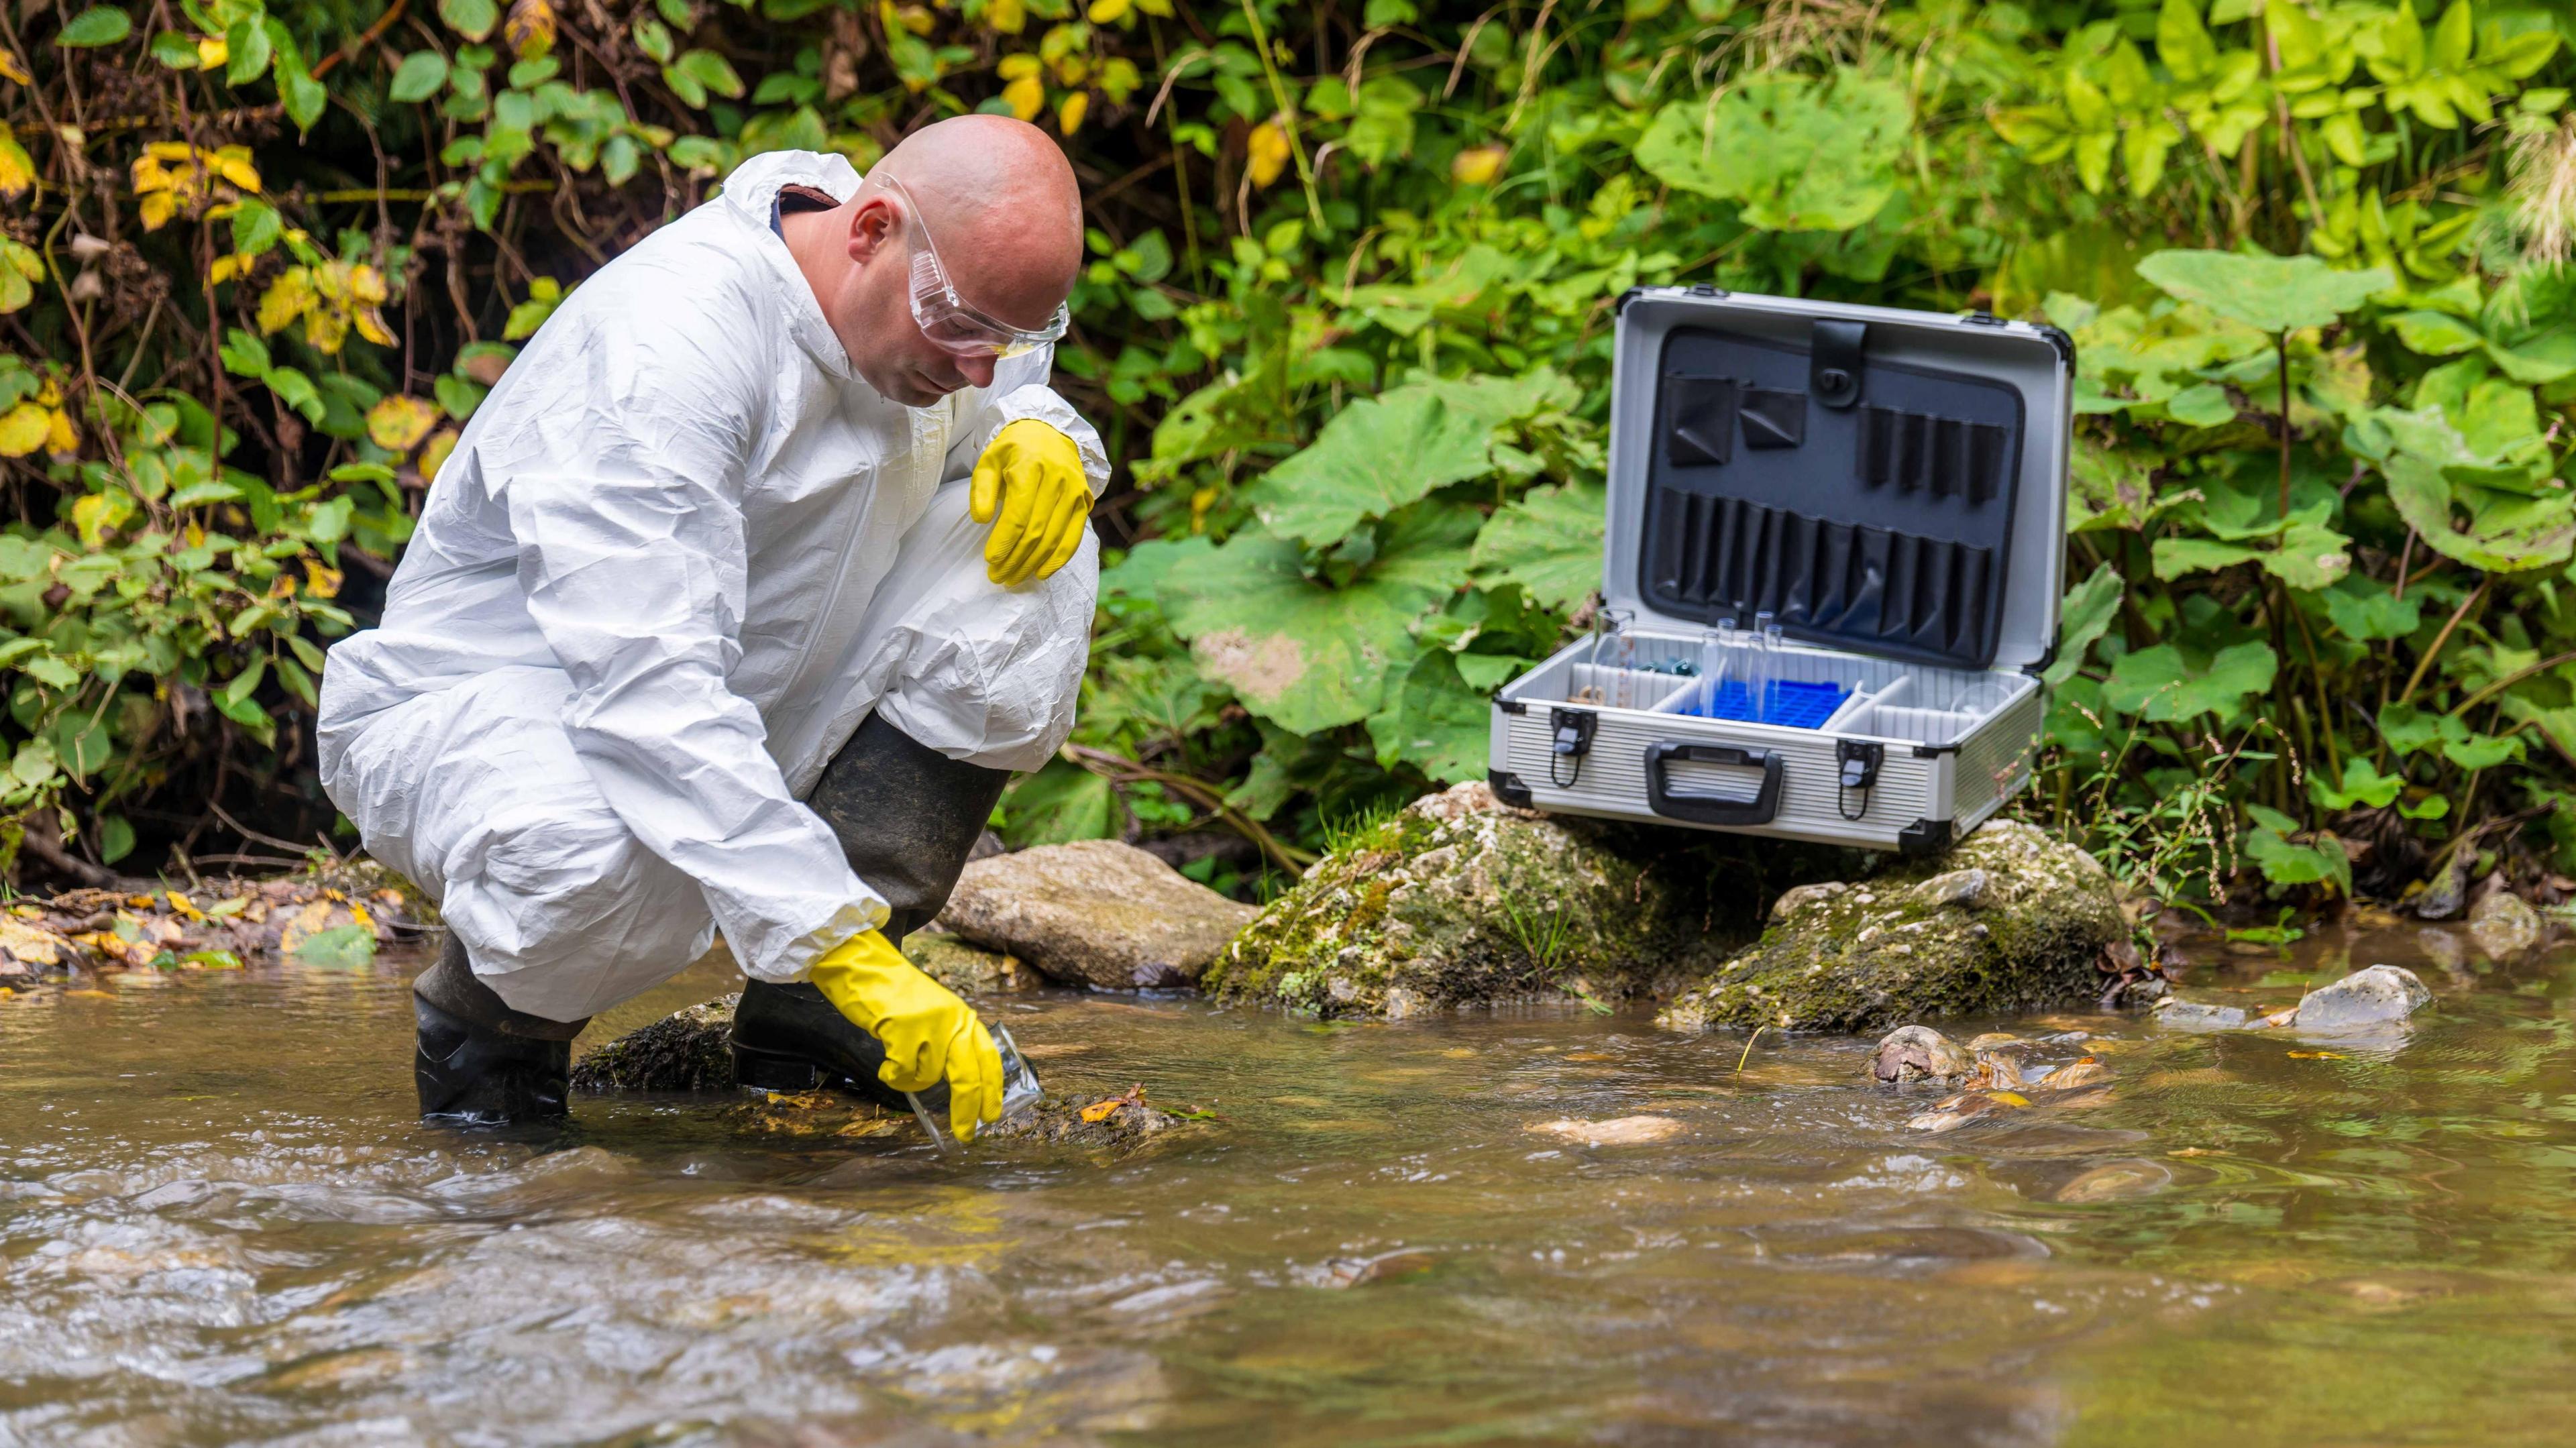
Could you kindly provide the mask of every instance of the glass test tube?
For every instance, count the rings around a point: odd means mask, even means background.
[[[1785,653],[1782,627],[1775,621],[1765,626],[1763,647],[1770,664],[1766,683],[1767,693],[1763,703],[1763,716],[1766,721],[1773,719],[1781,713],[1784,691],[1781,686],[1786,676],[1789,662]]]
[[[1772,640],[1779,634],[1771,611],[1757,611],[1751,636],[1747,639],[1748,651],[1747,683],[1749,719],[1753,722],[1766,722],[1770,712],[1775,661],[1771,653]]]
[[[1697,713],[1704,717],[1719,717],[1719,692],[1725,680],[1733,674],[1738,640],[1734,617],[1726,615],[1701,634],[1699,671],[1702,679]]]

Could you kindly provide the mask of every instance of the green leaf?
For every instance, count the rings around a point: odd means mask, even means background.
[[[2423,356],[2451,356],[2480,347],[2487,340],[2476,328],[2461,319],[2438,312],[2418,310],[2399,314],[2386,320],[2386,325],[2397,334],[2400,342],[2411,351]]]
[[[156,61],[172,70],[195,70],[199,57],[193,37],[176,32],[165,31],[156,35],[151,43],[150,53]]]
[[[434,97],[448,82],[449,61],[436,51],[424,50],[407,55],[397,68],[389,86],[388,97],[397,103],[416,104]]]
[[[1448,784],[1485,778],[1489,767],[1491,706],[1488,694],[1465,683],[1451,654],[1437,649],[1420,656],[1390,692],[1389,707],[1369,719],[1368,726],[1382,766],[1408,761],[1437,783]]]
[[[745,84],[727,60],[715,52],[702,49],[693,49],[681,55],[676,63],[677,70],[695,80],[709,92],[731,98],[741,98],[746,92]]]
[[[1383,517],[1441,487],[1489,475],[1495,467],[1496,430],[1550,403],[1571,404],[1571,386],[1543,367],[1521,378],[1479,377],[1416,383],[1352,403],[1332,419],[1312,445],[1275,466],[1247,495],[1267,531],[1323,547],[1339,541],[1365,520]]]
[[[2194,667],[2179,645],[2168,643],[2121,655],[2105,690],[2106,700],[2121,711],[2157,723],[2213,714],[2231,716],[2247,696],[2269,692],[2277,670],[2277,659],[2269,645],[2258,640],[2241,643],[2218,651],[2205,666]]]
[[[132,31],[132,21],[124,9],[106,6],[95,6],[83,11],[63,26],[56,39],[56,45],[69,48],[85,48],[111,45],[124,40]]]
[[[470,40],[481,41],[491,33],[500,18],[495,0],[439,0],[438,12],[447,25]]]
[[[228,84],[239,86],[258,78],[268,67],[273,49],[265,26],[257,17],[246,17],[233,23],[225,33],[228,52],[226,79]]]
[[[1109,780],[1059,758],[1048,763],[1040,772],[1019,778],[1002,800],[1002,837],[1014,848],[1111,837],[1117,833],[1117,807]]]
[[[1254,528],[1239,533],[1223,546],[1174,558],[1158,592],[1176,633],[1189,640],[1202,675],[1230,687],[1253,713],[1303,735],[1362,720],[1376,710],[1390,669],[1408,665],[1420,649],[1410,632],[1415,621],[1455,590],[1465,577],[1468,545],[1480,521],[1472,508],[1427,504],[1393,523],[1372,564],[1347,586],[1333,587],[1307,576],[1305,552],[1297,543]]]
[[[2382,467],[2390,499],[2400,515],[2436,551],[2480,569],[2502,573],[2564,564],[2576,548],[2576,502],[2565,488],[2537,496],[2458,479],[2456,470],[2407,450],[2392,455]]]
[[[2420,600],[2395,598],[2387,586],[2362,578],[2348,576],[2317,595],[2335,631],[2355,641],[2366,642],[2407,637],[2420,627]]]
[[[112,865],[131,854],[136,844],[136,832],[130,821],[118,814],[103,814],[98,817],[100,858],[103,863]]]
[[[76,668],[60,658],[49,654],[27,658],[19,665],[20,671],[39,683],[56,690],[67,690],[77,686],[81,676]]]
[[[353,969],[367,966],[373,961],[376,951],[376,941],[373,932],[366,926],[352,924],[310,933],[298,940],[289,956],[300,963],[324,968]]]
[[[1550,609],[1568,610],[1601,585],[1606,488],[1571,482],[1562,486],[1532,488],[1519,502],[1496,513],[1478,536],[1471,563],[1477,576],[1489,584],[1516,584],[1535,602]]]
[[[2058,655],[2043,676],[2051,688],[2062,684],[2082,666],[2091,647],[2107,630],[2116,617],[2124,591],[2121,574],[2108,562],[2099,565],[2090,577],[2066,594],[2061,606]]]
[[[2382,775],[2370,761],[2357,757],[2346,760],[2340,785],[2328,781],[2322,772],[2312,771],[2307,775],[2310,798],[2326,809],[2343,810],[2360,805],[2384,809],[2399,796],[2406,784],[2404,775]]]
[[[2318,836],[2313,843],[2295,843],[2288,837],[2296,831],[2296,822],[2276,811],[2260,806],[2249,806],[2249,814],[2257,820],[2257,827],[2246,834],[2242,849],[2274,886],[2329,883],[2348,896],[2352,887],[2349,859],[2337,838],[2330,834]]]
[[[1711,103],[1695,98],[1672,102],[1660,110],[1633,152],[1639,165],[1674,188],[1741,202],[1744,222],[1774,231],[1842,231],[1859,227],[1877,215],[1897,190],[1897,170],[1912,122],[1906,90],[1841,66],[1827,82],[1778,70],[1743,81]]]
[[[2314,256],[2277,257],[2269,254],[2177,249],[2155,253],[2138,264],[2138,274],[2173,296],[2200,304],[2222,317],[2273,334],[2329,325],[2395,284],[2393,275],[2383,267],[2339,272]]]

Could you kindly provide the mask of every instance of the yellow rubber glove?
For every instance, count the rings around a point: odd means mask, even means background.
[[[971,475],[970,514],[975,522],[993,525],[985,549],[989,580],[1004,587],[1051,576],[1071,559],[1079,545],[1093,500],[1076,443],[1063,432],[1042,420],[1024,419],[1003,426],[981,455]]]
[[[898,1091],[920,1092],[948,1080],[952,1128],[961,1140],[971,1140],[981,1123],[998,1119],[1003,1095],[1004,1070],[993,1038],[966,1003],[910,963],[878,930],[854,936],[815,962],[810,981],[850,1021],[880,1040],[888,1057],[878,1073],[882,1082]]]

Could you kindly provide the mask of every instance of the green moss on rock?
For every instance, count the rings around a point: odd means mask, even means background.
[[[1221,1000],[1266,1005],[1319,1016],[1404,1016],[1442,1008],[1536,1000],[1634,996],[1674,988],[1706,919],[1688,872],[1658,871],[1648,857],[1620,850],[1609,832],[1501,804],[1483,783],[1467,783],[1422,799],[1318,864],[1238,935],[1203,978],[1202,987]]]
[[[2110,878],[2090,856],[2026,824],[1990,821],[1944,857],[1899,865],[1855,885],[1809,887],[1783,895],[1762,938],[1670,1004],[1659,1023],[1685,1031],[1727,1026],[1857,1032],[1941,1017],[2047,1010],[2095,998],[2103,981],[2095,966],[2104,947],[2125,934]]]

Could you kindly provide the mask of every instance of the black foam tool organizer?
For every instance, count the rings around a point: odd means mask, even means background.
[[[1750,625],[1756,612],[1771,611],[1789,638],[1885,656],[1969,668],[1989,667],[1996,651],[2025,429],[2023,398],[2010,384],[1877,359],[1858,323],[1819,323],[1808,348],[1707,329],[1679,329],[1668,336],[1659,372],[1657,444],[1649,462],[1640,594],[1663,613]]]

